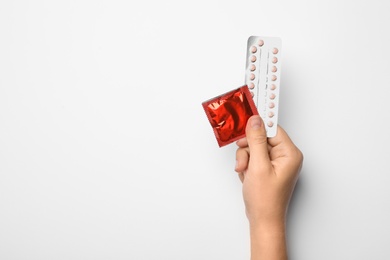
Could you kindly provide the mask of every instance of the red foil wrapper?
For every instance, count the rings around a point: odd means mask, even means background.
[[[215,136],[220,147],[227,145],[241,138],[245,137],[246,124],[249,118],[253,115],[258,115],[258,113],[251,94],[247,86],[244,86],[216,97],[202,103],[204,109],[211,125],[214,131]]]

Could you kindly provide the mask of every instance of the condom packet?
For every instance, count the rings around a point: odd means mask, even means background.
[[[244,85],[244,86],[208,100],[202,103],[204,110],[212,127],[219,146],[222,147],[231,143],[241,138],[245,137],[246,124],[249,118],[253,115],[259,115],[256,107],[250,91],[249,92],[248,86]]]

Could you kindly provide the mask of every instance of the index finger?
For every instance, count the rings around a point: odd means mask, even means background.
[[[292,141],[284,129],[278,125],[277,134],[275,137],[269,138],[268,139],[268,143],[271,147],[275,147],[283,144],[288,145],[294,145]]]
[[[248,146],[247,138],[245,137],[240,139],[236,142],[236,145],[241,148],[249,147]]]

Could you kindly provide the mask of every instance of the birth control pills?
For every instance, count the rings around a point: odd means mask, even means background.
[[[252,36],[248,38],[247,47],[247,55],[246,64],[245,83],[248,85],[259,113],[265,123],[268,138],[269,137],[274,137],[277,132],[278,106],[279,102],[280,77],[281,65],[281,39],[276,37],[268,37]]]
[[[247,54],[246,61],[245,82],[244,86],[211,99],[202,103],[203,107],[214,132],[215,136],[220,147],[224,146],[241,138],[245,137],[246,124],[249,118],[253,115],[260,115],[264,122],[265,128],[267,132],[267,137],[274,137],[277,132],[278,110],[280,82],[281,60],[281,38],[252,36],[248,38],[247,47]]]

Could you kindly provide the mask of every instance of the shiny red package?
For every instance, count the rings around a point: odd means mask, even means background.
[[[202,103],[204,109],[211,125],[218,143],[220,147],[224,146],[241,138],[245,137],[245,130],[248,119],[253,115],[258,115],[258,113],[251,94],[247,86],[246,85],[239,88],[216,97]]]

